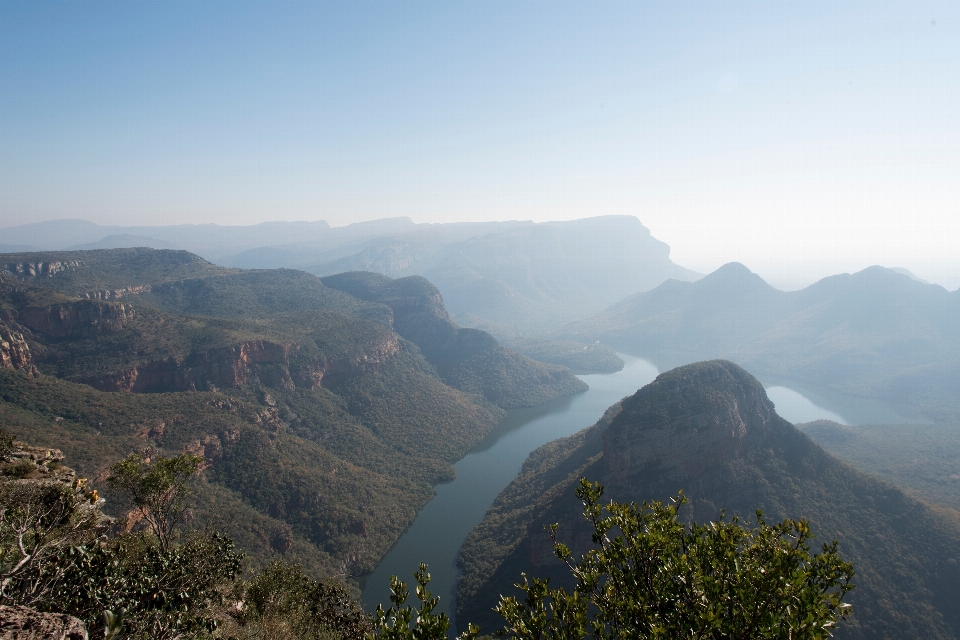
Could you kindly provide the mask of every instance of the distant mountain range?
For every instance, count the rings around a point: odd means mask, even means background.
[[[551,442],[531,454],[517,477],[500,495],[461,549],[457,618],[494,630],[500,622],[491,610],[501,594],[519,594],[513,586],[524,572],[531,576],[551,578],[553,585],[569,583],[569,571],[555,557],[544,524],[559,523],[559,538],[579,556],[591,547],[591,529],[581,516],[582,506],[573,494],[579,478],[586,477],[606,485],[605,499],[623,502],[665,500],[682,489],[691,502],[681,510],[681,518],[703,523],[719,517],[722,509],[749,520],[759,508],[767,522],[801,517],[810,521],[812,531],[823,543],[838,538],[840,554],[854,563],[856,588],[849,598],[854,615],[839,626],[837,638],[957,638],[960,634],[960,530],[955,512],[936,512],[886,483],[859,472],[829,455],[799,430],[777,415],[761,384],[746,371],[729,361],[709,361],[675,368],[610,408],[596,425],[570,437]]]
[[[205,456],[206,468],[196,521],[225,528],[258,566],[279,555],[303,564],[315,575],[355,576],[371,570],[433,494],[433,485],[453,478],[452,465],[499,423],[506,408],[533,405],[587,388],[568,369],[531,360],[503,346],[483,331],[458,327],[449,318],[436,289],[422,278],[392,279],[371,274],[339,278],[334,289],[309,273],[286,269],[255,271],[219,267],[185,251],[115,249],[0,255],[0,425],[30,443],[62,449],[75,468],[102,490],[108,466],[131,451],[178,453],[185,449]]]
[[[407,217],[330,228],[325,222],[266,223],[252,226],[180,225],[161,227],[102,226],[79,220],[37,223],[2,229],[6,251],[24,251],[31,247],[46,250],[71,250],[144,246],[159,249],[185,249],[224,266],[248,268],[297,268],[322,276],[351,271],[371,271],[395,278],[422,275],[438,287],[454,320],[463,325],[488,330],[502,337],[539,331],[595,313],[629,295],[652,288],[668,279],[693,280],[701,275],[677,265],[669,259],[669,246],[655,239],[634,216],[609,216],[566,222],[504,222],[441,224],[415,224]]]
[[[773,288],[741,264],[731,263],[695,282],[667,281],[654,289],[628,297],[591,318],[570,323],[555,333],[556,337],[585,342],[599,341],[623,351],[654,358],[664,368],[707,358],[727,358],[768,379],[787,379],[817,388],[895,403],[907,417],[920,417],[936,421],[952,420],[960,416],[960,291],[952,292],[884,267],[872,267],[857,273],[828,277],[800,291],[784,292]]]

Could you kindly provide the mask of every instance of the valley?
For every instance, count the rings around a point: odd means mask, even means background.
[[[303,564],[311,573],[349,581],[371,570],[432,495],[434,485],[454,479],[453,464],[492,431],[510,408],[530,406],[584,391],[587,387],[564,367],[536,362],[504,347],[483,331],[460,328],[450,320],[435,289],[424,280],[396,282],[417,292],[400,306],[365,300],[323,284],[317,277],[294,270],[248,271],[219,267],[186,252],[124,249],[3,256],[0,274],[0,322],[3,375],[0,418],[6,431],[35,445],[61,448],[78,470],[110,498],[104,483],[109,466],[131,451],[175,454],[187,449],[204,457],[206,467],[195,527],[221,523],[257,568],[280,556]]]
[[[663,498],[675,481],[692,495],[691,519],[713,519],[722,507],[743,515],[760,505],[773,517],[803,516],[836,537],[868,578],[851,599],[862,615],[844,624],[842,637],[869,638],[904,620],[904,637],[954,637],[954,619],[938,598],[903,595],[899,582],[923,593],[953,594],[948,568],[921,569],[916,563],[923,552],[949,559],[958,524],[952,363],[959,341],[953,325],[955,295],[879,267],[792,293],[778,292],[740,265],[729,265],[695,282],[668,279],[595,313],[601,303],[570,286],[570,298],[536,298],[565,285],[529,271],[539,316],[497,306],[506,298],[522,305],[523,296],[470,298],[488,311],[448,313],[447,296],[424,276],[353,271],[319,277],[298,269],[247,269],[217,265],[185,251],[120,248],[0,256],[0,420],[7,431],[38,446],[57,447],[119,507],[104,482],[109,465],[133,450],[152,455],[192,451],[204,457],[204,470],[190,527],[221,527],[247,555],[249,569],[258,570],[279,558],[302,565],[309,575],[340,580],[370,609],[386,601],[390,575],[409,579],[418,562],[429,563],[440,612],[495,628],[489,609],[525,570],[556,571],[537,536],[538,523],[576,521],[570,483],[582,474],[603,481],[616,499]],[[747,367],[724,370],[754,395],[735,404],[756,406],[783,441],[765,454],[715,441],[673,443],[666,431],[646,445],[672,454],[635,477],[611,470],[613,451],[630,452],[632,436],[613,448],[603,444],[611,424],[623,422],[621,398],[649,394],[644,385],[689,370],[688,362],[721,357]],[[563,242],[565,230],[517,226],[505,230],[508,254],[536,261],[529,242]],[[863,522],[892,517],[903,524],[868,537]],[[876,554],[897,554],[906,562],[895,579]],[[679,384],[678,393],[694,393],[710,385],[695,375]],[[722,408],[727,388],[704,404],[703,416]],[[898,610],[885,613],[882,593],[900,593]],[[549,309],[556,303],[580,315],[572,323]],[[776,414],[766,415],[756,389],[776,405]],[[527,318],[510,325],[497,317]],[[924,547],[921,528],[933,536]]]

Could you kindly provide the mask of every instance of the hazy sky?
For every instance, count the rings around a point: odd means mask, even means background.
[[[245,224],[268,220],[328,220],[332,225],[405,214],[420,222],[511,219],[562,220],[612,213],[635,215],[672,248],[674,261],[702,271],[736,259],[761,272],[815,275],[877,263],[904,267],[957,288],[960,271],[960,2],[785,2],[642,2],[478,1],[270,2],[4,2],[0,3],[0,227],[64,217],[123,224],[202,222]]]

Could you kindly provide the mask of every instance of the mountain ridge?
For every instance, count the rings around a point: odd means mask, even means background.
[[[852,595],[854,617],[839,626],[837,638],[956,638],[960,632],[960,617],[952,603],[960,591],[960,570],[956,553],[960,539],[958,524],[886,483],[865,475],[831,456],[776,413],[759,382],[739,366],[723,360],[691,364],[660,374],[656,380],[610,408],[597,424],[569,438],[554,441],[531,454],[517,478],[498,497],[480,525],[469,536],[457,561],[463,573],[458,584],[458,620],[474,620],[491,629],[497,621],[487,612],[501,593],[512,593],[521,571],[566,585],[568,570],[553,556],[551,543],[542,526],[560,522],[559,539],[579,554],[591,547],[590,528],[584,524],[572,491],[581,476],[604,482],[608,498],[619,501],[665,500],[682,488],[690,503],[681,514],[690,521],[704,522],[719,517],[721,510],[747,518],[761,507],[768,522],[788,517],[809,519],[813,532],[823,540],[839,539],[841,555],[855,563],[857,588]]]
[[[893,270],[874,266],[854,274],[833,275],[799,291],[784,292],[771,287],[741,265],[727,265],[693,283],[668,281],[653,290],[628,297],[595,316],[564,326],[554,336],[586,343],[598,341],[625,352],[654,359],[667,368],[706,358],[728,358],[763,376],[789,380],[840,393],[898,403],[915,416],[935,421],[950,421],[960,414],[960,305],[960,292],[949,292],[938,285],[925,284]]]

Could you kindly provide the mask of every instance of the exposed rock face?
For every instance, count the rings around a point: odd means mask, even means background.
[[[100,290],[83,293],[79,297],[91,300],[116,300],[127,296],[144,294],[152,292],[152,286],[148,284],[147,285],[129,286],[124,288]]]
[[[135,313],[131,305],[120,303],[106,303],[90,301],[58,304],[45,307],[26,307],[18,313],[18,322],[33,331],[57,338],[88,338],[120,331],[135,318]]]
[[[85,625],[77,618],[64,614],[42,613],[26,607],[0,605],[0,640],[88,640],[88,634]]]
[[[5,369],[26,370],[32,372],[36,371],[32,361],[32,356],[28,345],[21,333],[13,330],[4,324],[0,322],[0,368]]]
[[[343,291],[363,300],[387,305],[393,311],[393,327],[395,331],[418,346],[426,360],[435,367],[440,378],[447,384],[463,391],[480,395],[490,402],[505,409],[537,405],[551,399],[584,391],[588,387],[564,367],[536,362],[502,346],[493,336],[482,330],[460,327],[451,320],[438,289],[420,275],[393,280],[377,273],[353,272],[321,278],[325,285]]]
[[[165,392],[209,389],[213,387],[236,388],[255,377],[268,386],[282,388],[303,387],[307,388],[330,387],[346,377],[376,370],[401,350],[399,341],[392,337],[368,346],[360,355],[332,360],[303,362],[294,357],[299,348],[295,343],[279,344],[262,340],[247,341],[234,346],[215,349],[181,358],[171,357],[134,365],[125,369],[84,381],[92,386],[104,391],[139,392]]]
[[[748,443],[763,439],[777,416],[773,405],[759,382],[739,366],[726,361],[710,361],[678,368],[664,374],[623,402],[623,408],[603,434],[603,462],[604,482],[615,485],[624,483],[637,474],[669,473],[669,479],[683,483],[703,476],[709,469],[738,456]]]
[[[0,477],[9,476],[10,469],[18,468],[18,472],[14,476],[26,480],[58,482],[72,487],[76,480],[76,474],[74,470],[61,464],[64,458],[63,453],[58,449],[29,446],[21,442],[15,442],[14,449],[9,455],[10,464],[0,470]],[[25,470],[21,465],[26,465]]]
[[[4,266],[7,271],[22,277],[51,277],[61,272],[71,270],[75,270],[83,264],[77,260],[65,260],[63,261],[52,261],[46,262],[42,261],[34,262],[9,263]]]

